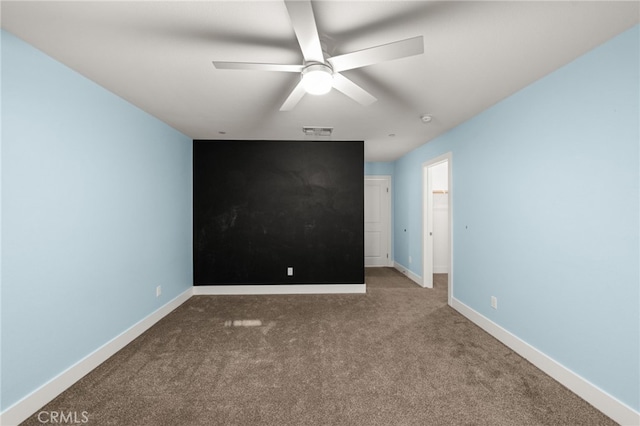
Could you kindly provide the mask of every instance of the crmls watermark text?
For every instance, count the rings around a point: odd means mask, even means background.
[[[86,411],[79,412],[75,411],[40,411],[37,417],[39,422],[43,424],[85,424],[89,422],[88,412]]]

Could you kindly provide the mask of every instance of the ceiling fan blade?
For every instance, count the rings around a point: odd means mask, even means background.
[[[259,63],[237,62],[232,62],[212,61],[214,67],[218,69],[225,69],[248,70],[267,71],[290,72],[301,72],[303,68],[303,65],[293,65],[279,64]]]
[[[280,108],[280,111],[289,111],[293,109],[298,103],[302,98],[306,92],[303,86],[301,80],[295,87],[289,95],[285,101]]]
[[[377,100],[375,97],[350,80],[338,73],[334,73],[333,78],[333,87],[337,90],[343,93],[357,102],[364,106],[368,106]]]
[[[285,0],[285,4],[289,14],[292,25],[302,51],[305,62],[313,62],[324,63],[324,58],[312,6],[310,0]]]
[[[387,61],[416,55],[424,53],[424,48],[423,35],[378,46],[354,52],[336,56],[328,59],[334,71],[339,72]]]

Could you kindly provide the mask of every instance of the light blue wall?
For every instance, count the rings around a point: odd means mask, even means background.
[[[366,162],[364,170],[365,170],[365,175],[378,176],[382,175],[386,175],[393,176],[394,172],[395,162]]]
[[[640,108],[640,32],[637,26],[533,84],[453,130],[398,160],[395,166],[395,259],[406,266],[409,255],[421,259],[421,163],[446,152],[452,152],[453,190],[454,297],[634,409],[640,410],[640,275],[639,254]],[[499,310],[490,309],[490,296],[497,296]],[[414,263],[411,270],[421,276],[421,265]]]
[[[192,143],[190,139],[7,33],[2,31],[2,259],[1,318],[2,324],[1,407],[3,411],[160,307],[192,286]],[[162,297],[156,298],[155,287],[162,285]]]

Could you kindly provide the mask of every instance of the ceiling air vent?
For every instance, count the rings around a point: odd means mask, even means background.
[[[305,136],[331,136],[333,131],[333,127],[320,127],[304,126],[303,128],[303,132]]]

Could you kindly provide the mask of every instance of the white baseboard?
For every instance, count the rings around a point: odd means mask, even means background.
[[[148,329],[191,297],[194,289],[190,288],[96,350],[48,382],[8,408],[0,414],[0,425],[7,426],[14,426],[26,420],[37,411],[121,349],[143,333]]]
[[[447,274],[449,273],[449,269],[448,265],[440,266],[434,265],[434,269],[433,273],[436,274]]]
[[[402,273],[422,287],[423,286],[423,282],[422,277],[414,273],[408,269],[408,268],[397,262],[394,262],[394,268],[401,272]]]
[[[262,285],[221,285],[193,286],[193,295],[266,295],[299,294],[362,294],[366,293],[366,284],[302,284]]]
[[[633,409],[564,366],[479,313],[453,297],[451,305],[453,308],[504,344],[529,361],[538,368],[556,380],[618,423],[625,426],[635,426],[640,425],[640,413]]]

